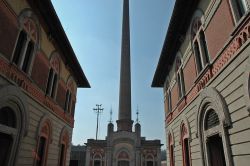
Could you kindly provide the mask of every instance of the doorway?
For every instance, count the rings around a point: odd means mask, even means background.
[[[95,160],[94,162],[94,166],[101,166],[101,161],[99,160]]]
[[[208,138],[208,144],[207,144],[209,152],[210,160],[210,165],[213,166],[226,166],[225,158],[224,153],[223,145],[222,143],[222,139],[218,134],[214,136]]]
[[[122,161],[118,161],[118,166],[129,166],[129,161],[121,160]]]

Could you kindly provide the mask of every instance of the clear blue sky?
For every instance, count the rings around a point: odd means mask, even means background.
[[[109,113],[112,105],[113,111],[113,120],[116,128],[116,121],[118,117],[119,87],[119,82],[121,47],[122,19],[122,8],[123,0],[52,0],[55,8],[67,35],[82,67],[91,85],[91,89],[78,89],[75,119],[75,126],[73,132],[73,144],[85,144],[89,138],[95,138],[96,122],[96,114],[92,111],[96,104],[102,104],[104,110],[100,122],[99,139],[105,139],[107,131],[107,125],[110,117]],[[147,139],[161,139],[165,145],[163,93],[162,89],[151,88],[151,84],[153,77],[160,55],[174,3],[174,0],[130,0],[131,49],[132,81],[132,119],[136,120],[136,112],[137,104],[140,112],[139,118],[142,126],[142,136],[146,136]]]

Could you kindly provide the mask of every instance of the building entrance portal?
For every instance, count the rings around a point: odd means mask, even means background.
[[[129,166],[129,161],[121,160],[122,161],[118,161],[118,166]]]
[[[101,161],[99,160],[95,160],[94,162],[94,166],[101,166]]]

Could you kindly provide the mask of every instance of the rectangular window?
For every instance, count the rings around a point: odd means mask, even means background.
[[[170,166],[174,166],[174,150],[173,145],[170,145]]]
[[[147,165],[145,166],[154,166],[153,161],[147,161]]]
[[[168,94],[168,111],[171,112],[172,110],[172,104],[171,95],[171,91],[169,89]]]
[[[230,0],[233,11],[233,14],[236,22],[237,22],[244,16],[248,9],[247,5],[246,0]]]
[[[180,75],[181,74],[177,73],[177,77],[178,91],[179,99],[183,98],[182,97],[182,89],[181,91],[182,87],[181,89],[181,82]]]
[[[65,103],[64,107],[64,111],[67,112],[68,106],[68,102],[69,104],[68,100],[69,102],[69,94],[70,94],[69,90],[67,90],[66,95]]]
[[[63,144],[61,144],[61,148],[60,157],[60,161],[59,166],[64,166],[65,152],[65,145]]]
[[[22,67],[22,70],[27,73],[28,71],[31,60],[31,59],[33,52],[34,48],[34,44],[30,41],[27,48],[25,55],[24,60]]]
[[[237,10],[239,17],[239,19],[245,14],[247,9],[245,0],[235,0],[235,2]]]
[[[51,97],[54,98],[56,93],[57,79],[57,74],[55,74],[54,77],[52,87],[51,93]]]
[[[207,145],[208,147],[208,151],[210,159],[210,164],[212,165],[216,165],[214,166],[220,165],[224,166],[226,165],[223,145],[222,138],[218,135],[214,135],[216,136],[209,137]]]
[[[44,164],[44,159],[45,155],[46,151],[45,153],[46,147],[46,138],[42,137],[40,137],[38,151],[38,157],[40,158],[37,159],[36,166],[43,166]]]
[[[204,67],[207,66],[205,65],[209,63],[209,58],[207,45],[205,35],[203,31],[201,31],[200,34],[200,39],[202,54],[202,56]]]
[[[68,105],[67,110],[68,114],[70,112],[71,102],[71,93],[69,93]]]
[[[184,142],[184,152],[183,152],[185,156],[185,157],[184,161],[185,159],[184,163],[185,161],[185,166],[190,166],[190,161],[189,152],[190,154],[189,150],[189,146],[188,139],[184,139],[183,144]]]
[[[55,71],[51,68],[49,72],[48,80],[47,82],[46,95],[51,96],[49,97],[55,98],[57,85],[58,77],[58,75],[54,72]]]
[[[101,161],[99,160],[95,160],[94,162],[94,166],[101,166]]]
[[[180,73],[181,84],[182,90],[182,95],[183,97],[186,93],[186,89],[185,87],[184,76],[183,71],[181,68]]]
[[[27,40],[27,34],[23,31],[22,30],[19,34],[18,40],[16,46],[14,54],[12,61],[14,64],[18,65],[19,61],[20,61],[20,57],[24,48],[25,44]]]
[[[50,91],[50,88],[52,83],[53,73],[53,69],[50,69],[48,78],[46,90],[46,94],[49,95]]]
[[[74,117],[75,111],[75,102],[72,102],[71,111],[71,116]]]
[[[200,73],[202,69],[202,64],[200,51],[199,46],[197,41],[195,41],[194,44],[195,57],[196,59],[197,72]]]
[[[0,151],[0,165],[2,166],[7,165],[9,158],[9,157],[11,153],[12,143],[13,141],[11,136],[3,133],[0,133],[0,148],[1,146]]]
[[[68,90],[67,90],[65,103],[64,110],[65,112],[69,113],[72,106],[70,105],[72,105],[71,96],[72,95],[70,91]]]

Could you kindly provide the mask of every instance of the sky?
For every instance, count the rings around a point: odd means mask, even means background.
[[[82,145],[87,142],[87,139],[94,139],[96,132],[96,114],[93,110],[97,104],[102,104],[103,112],[100,117],[98,139],[105,139],[107,132],[107,125],[110,120],[110,113],[111,107],[113,112],[112,118],[116,130],[116,121],[118,117],[119,97],[120,61],[121,51],[122,17],[122,10],[123,0],[52,0],[53,4],[67,36],[88,80],[91,86],[89,89],[78,89],[75,116],[75,123],[72,141],[74,145]],[[139,120],[142,127],[142,135],[149,139],[160,139],[164,145],[165,143],[164,112],[163,93],[162,88],[150,88],[160,55],[174,4],[174,0],[130,0],[130,31],[131,45],[132,105],[132,119],[136,121],[136,110],[139,109]]]

